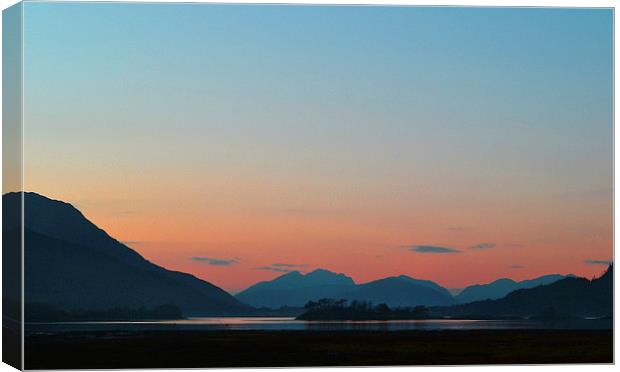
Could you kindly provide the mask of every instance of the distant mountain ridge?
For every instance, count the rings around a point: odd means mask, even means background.
[[[283,306],[302,307],[309,301],[324,298],[341,298],[360,301],[370,301],[374,303],[385,303],[391,306],[412,306],[424,304],[431,305],[446,305],[455,303],[452,297],[446,289],[431,281],[415,279],[404,275],[393,277],[385,278],[361,284],[357,284],[348,276],[322,269],[318,269],[305,275],[295,271],[283,275],[272,280],[258,283],[237,294],[236,298],[255,307],[263,307],[278,308]]]
[[[517,289],[530,288],[551,283],[569,277],[564,275],[552,274],[518,282],[507,278],[500,279],[488,284],[473,285],[463,289],[456,297],[447,289],[432,281],[417,279],[404,275],[383,278],[365,283],[357,284],[349,277],[344,274],[339,274],[323,269],[318,269],[305,275],[298,271],[292,271],[269,281],[259,282],[236,294],[236,299],[256,307],[279,308],[284,306],[289,307],[301,307],[311,300],[315,301],[322,298],[343,299],[351,301],[369,301],[376,304],[384,303],[392,307],[408,307],[420,305],[431,306],[445,306],[476,301],[483,299],[495,299],[503,297]]]
[[[521,289],[532,288],[541,285],[549,284],[573,275],[566,276],[557,274],[551,274],[532,279],[520,281],[516,281],[506,278],[499,279],[487,284],[480,284],[469,286],[463,289],[455,298],[457,303],[465,303],[482,300],[491,299],[498,299],[503,297],[516,290]]]
[[[593,280],[576,277],[568,277],[552,283],[514,291],[500,299],[479,301],[446,307],[431,308],[431,313],[436,317],[473,317],[477,318],[538,317],[611,317],[613,313],[613,267],[611,264],[604,274]]]
[[[251,307],[238,301],[226,292],[210,283],[185,273],[168,270],[152,263],[130,248],[111,237],[84,217],[82,213],[70,204],[50,199],[35,193],[24,193],[25,219],[24,235],[25,241],[25,300],[27,313],[29,303],[64,311],[85,310],[104,310],[116,308],[153,308],[164,305],[176,305],[185,316],[242,314],[253,311]],[[12,219],[3,219],[3,234],[9,244],[19,244],[20,226]],[[20,193],[3,194],[3,214],[12,213],[22,207]]]

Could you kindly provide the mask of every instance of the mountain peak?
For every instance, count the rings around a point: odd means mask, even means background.
[[[346,275],[342,273],[337,273],[324,269],[319,268],[315,270],[306,274],[304,277],[307,281],[312,282],[312,284],[319,285],[344,284],[354,284],[354,280]]]
[[[307,275],[314,274],[337,274],[329,270],[320,268],[318,268],[308,273]]]
[[[281,277],[302,277],[303,275],[300,271],[296,270],[292,270],[282,275]]]
[[[354,281],[346,275],[319,268],[304,275],[297,271],[292,271],[276,278],[270,281],[264,281],[251,286],[235,296],[239,299],[256,307],[267,307],[278,308],[282,306],[293,306],[302,307],[310,300],[316,300],[322,298],[340,298],[342,294],[351,291],[355,286]]]
[[[69,203],[65,202],[61,200],[53,199],[44,195],[35,192],[25,191],[23,192],[9,192],[3,195],[3,202],[7,201],[18,200],[23,195],[25,201],[34,201],[43,202],[60,206],[70,207],[71,208],[77,210],[74,206]]]
[[[122,249],[118,249],[119,242],[111,237],[104,231],[87,219],[82,212],[69,203],[52,199],[34,192],[23,192],[24,209],[28,212],[24,214],[25,227],[35,232],[54,238],[75,243],[84,247],[108,251],[107,253],[124,256],[135,256]],[[19,214],[21,208],[21,197],[22,193],[18,192],[3,194],[3,213]],[[3,220],[3,229],[8,230],[19,227],[20,220],[13,218]]]
[[[426,280],[413,278],[407,275],[402,274],[398,276],[393,276],[379,279],[365,284],[376,283],[392,283],[403,282],[414,285],[429,288],[439,292],[443,295],[448,297],[452,297],[449,291],[445,288],[434,282],[430,280]]]
[[[304,275],[299,271],[295,270],[293,271],[287,272],[282,275],[279,276],[272,280],[272,282],[281,282],[293,280],[297,281],[303,278]]]
[[[306,274],[305,276],[344,276],[344,274],[340,273],[333,272],[329,270],[320,268],[318,268]]]
[[[63,201],[52,199],[40,194],[33,192],[10,192],[3,195],[3,211],[13,213],[17,213],[21,210],[22,194],[23,196],[24,207],[29,211],[24,215],[27,225],[32,225],[32,223],[39,225],[41,224],[41,215],[52,215],[62,219],[69,218],[74,219],[76,218],[85,219],[81,212],[72,205]],[[3,221],[3,228],[7,230],[19,227],[20,219],[7,219]],[[52,224],[49,218],[45,217],[43,219],[48,221],[44,224],[50,225]],[[55,224],[62,221],[54,221]]]

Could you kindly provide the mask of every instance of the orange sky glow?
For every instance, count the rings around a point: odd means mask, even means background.
[[[347,274],[359,283],[401,273],[456,288],[506,277],[524,279],[554,273],[592,277],[606,270],[601,261],[613,260],[613,10],[603,9],[263,6],[90,4],[81,6],[29,2],[24,23],[23,111],[25,189],[73,204],[98,226],[158,265],[194,274],[232,292],[282,274],[269,265],[286,264],[304,271],[322,268]],[[440,247],[424,251],[414,251],[416,246]]]

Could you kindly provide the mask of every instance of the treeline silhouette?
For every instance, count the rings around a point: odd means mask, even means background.
[[[299,320],[397,320],[420,319],[426,319],[430,316],[427,307],[423,306],[391,308],[384,303],[375,305],[368,301],[351,301],[350,303],[345,299],[331,299],[326,298],[316,301],[310,301],[304,306],[305,312],[296,318]]]
[[[135,309],[129,308],[116,308],[100,310],[90,309],[71,310],[69,311],[56,309],[48,305],[37,303],[27,303],[24,308],[26,321],[33,322],[81,321],[120,321],[143,320],[166,320],[179,319],[183,318],[182,312],[176,305],[168,304],[162,305],[149,309],[143,307]]]

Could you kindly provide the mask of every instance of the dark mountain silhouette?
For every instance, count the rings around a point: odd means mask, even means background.
[[[415,279],[410,277],[406,275],[401,275],[397,277],[397,278],[405,280],[419,285],[434,289],[439,292],[449,296],[451,296],[451,295],[450,291],[446,288],[443,287],[432,281],[428,280]]]
[[[454,300],[447,290],[431,281],[414,279],[404,275],[382,279],[358,285],[349,277],[343,274],[337,274],[321,268],[305,275],[297,271],[290,272],[271,281],[261,282],[252,286],[236,295],[237,299],[256,307],[265,307],[278,308],[282,306],[290,306],[301,307],[311,300],[315,301],[324,298],[331,298],[373,302],[377,304],[384,303],[390,306],[443,305],[453,304]]]
[[[185,316],[243,314],[252,311],[250,307],[240,302],[221,289],[205,281],[185,273],[167,270],[148,261],[133,250],[113,238],[86,219],[78,210],[69,204],[49,199],[35,193],[24,193],[25,215],[24,237],[25,241],[25,293],[26,313],[28,317],[28,304],[32,304],[34,308],[49,308],[58,311],[98,311],[122,308],[131,309],[153,309],[163,306],[173,305],[179,308]],[[20,227],[14,220],[4,220],[3,227],[6,240],[19,244]],[[21,207],[19,193],[10,193],[3,196],[4,209],[11,210]]]
[[[297,271],[293,271],[269,281],[260,282],[235,295],[237,299],[256,307],[260,307],[279,308],[283,306],[302,307],[310,300],[328,297],[336,297],[355,288],[355,283],[351,278],[343,274],[339,274],[323,269],[318,269],[305,275]]]
[[[552,283],[531,288],[517,290],[500,299],[480,301],[447,307],[436,307],[431,309],[432,316],[471,317],[483,318],[534,317],[602,317],[611,316],[613,311],[613,266],[610,266],[602,276],[593,280],[575,277],[568,277]]]
[[[406,276],[399,276],[397,277],[389,277],[358,285],[354,291],[345,294],[341,297],[348,300],[365,301],[369,301],[375,304],[385,304],[391,307],[411,307],[421,305],[431,306],[442,305],[449,305],[454,303],[454,299],[446,289],[430,281],[414,279]]]
[[[549,284],[556,281],[566,278],[567,276],[556,274],[551,274],[528,280],[518,282],[511,279],[505,278],[499,279],[487,284],[481,284],[469,286],[462,290],[455,298],[458,303],[465,303],[482,300],[491,299],[499,299],[518,289],[532,288],[541,285]]]

